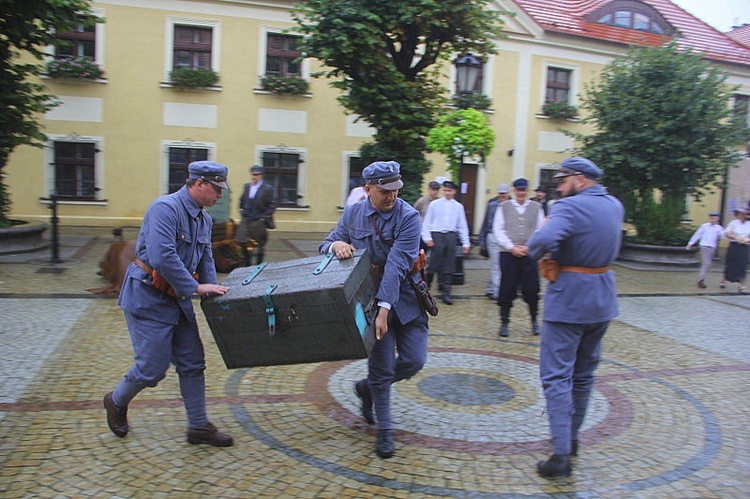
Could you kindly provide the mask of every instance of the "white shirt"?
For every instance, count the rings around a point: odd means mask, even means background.
[[[515,244],[509,237],[505,229],[505,221],[501,203],[498,206],[493,220],[492,231],[502,249],[509,251]],[[515,198],[505,202],[510,202],[519,214],[523,215],[530,204],[529,199],[525,200],[524,204],[519,204]],[[545,219],[544,211],[540,207],[537,218],[536,225],[534,232],[540,229],[544,223]]]
[[[250,187],[248,197],[250,198],[254,198],[257,193],[258,190],[263,183],[263,180],[261,180],[256,184],[250,183]]]
[[[728,225],[726,229],[725,234],[730,232],[733,236],[743,238],[750,238],[750,221],[746,220],[743,224],[739,219],[733,219]]]
[[[432,241],[431,232],[457,232],[461,241],[462,247],[471,247],[469,236],[468,225],[465,212],[463,205],[458,202],[454,199],[449,200],[443,197],[429,203],[425,217],[422,223],[422,239],[426,242]]]
[[[349,206],[358,202],[363,199],[367,197],[365,188],[363,186],[353,187],[345,203],[345,206]]]
[[[714,225],[710,223],[704,223],[697,229],[690,239],[688,244],[692,245],[699,241],[700,241],[699,246],[706,246],[716,248],[719,240],[723,234],[724,228],[722,225],[718,224]]]

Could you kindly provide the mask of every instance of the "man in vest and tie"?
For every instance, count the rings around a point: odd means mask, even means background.
[[[513,181],[514,198],[499,204],[493,223],[493,231],[500,247],[500,259],[501,277],[498,303],[500,307],[501,325],[499,335],[506,338],[509,334],[510,311],[520,287],[523,298],[528,305],[531,318],[532,334],[539,335],[537,319],[540,285],[536,260],[526,255],[521,249],[531,237],[544,223],[544,213],[540,204],[528,199],[529,183],[524,177]]]

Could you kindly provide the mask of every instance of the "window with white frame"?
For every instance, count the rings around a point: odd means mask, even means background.
[[[100,150],[101,139],[92,137],[54,136],[49,136],[50,140],[48,150],[48,185],[52,194],[56,195],[60,200],[85,201],[96,201],[101,199],[102,170],[101,165]]]
[[[571,69],[549,66],[547,68],[545,102],[570,103],[572,76],[573,72]]]
[[[47,49],[50,56],[46,61],[48,65],[47,69],[48,73],[58,71],[57,76],[80,77],[80,73],[90,70],[94,72],[96,78],[103,78],[104,50],[104,35],[105,23],[101,22],[91,26],[84,25],[84,23],[80,22],[72,25],[69,30],[55,32],[56,41]],[[103,18],[103,9],[92,9],[92,14]]]
[[[350,156],[347,158],[348,162],[348,188],[350,192],[355,187],[363,185],[364,181],[362,175],[362,170],[367,166],[363,158],[356,156]]]
[[[77,23],[71,27],[70,31],[57,31],[56,38],[60,41],[55,46],[55,58],[63,57],[80,58],[85,57],[93,60],[96,56],[96,25],[92,26],[87,26],[81,23]]]
[[[739,123],[746,127],[750,127],[750,95],[735,94],[734,97],[733,109],[735,118]]]
[[[303,37],[285,32],[283,27],[273,26],[263,26],[259,33],[258,46],[258,69],[259,89],[264,90],[268,88],[268,80],[289,79],[294,82],[297,78],[309,82],[310,73],[309,60],[302,58],[303,54],[298,47]],[[285,93],[301,93],[299,92],[281,92]]]
[[[266,63],[265,74],[279,76],[301,76],[301,65],[299,59],[302,54],[298,47],[301,40],[301,36],[290,35],[267,32],[266,55]]]
[[[261,152],[261,160],[264,171],[264,181],[266,181],[274,187],[276,194],[277,205],[280,207],[299,207],[301,196],[299,192],[299,186],[301,178],[300,166],[304,161],[300,152],[287,150],[281,151],[266,150]]]
[[[188,177],[188,166],[191,162],[208,160],[210,149],[204,146],[180,145],[167,146],[167,155],[168,159],[167,172],[168,183],[167,188],[167,193],[173,193],[179,190],[185,183],[185,181]]]
[[[212,51],[212,28],[208,27],[184,25],[174,25],[173,65],[173,69],[211,69]]]
[[[174,17],[167,17],[167,37],[165,50],[166,60],[166,74],[176,69],[206,69],[219,72],[221,24],[217,21],[190,19]]]

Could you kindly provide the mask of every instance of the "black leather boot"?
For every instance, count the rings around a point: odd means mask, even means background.
[[[361,401],[361,413],[366,422],[370,425],[375,425],[375,419],[373,413],[373,401],[370,389],[366,378],[365,378],[355,383],[355,392]]]
[[[562,478],[570,476],[572,471],[571,459],[570,455],[553,454],[548,461],[540,461],[537,465],[537,471],[542,477],[549,478]]]
[[[499,332],[499,336],[504,337],[508,337],[509,335],[509,326],[507,322],[503,322],[501,325]]]
[[[394,446],[393,429],[379,429],[377,433],[376,452],[379,457],[385,459],[392,457],[394,454]]]

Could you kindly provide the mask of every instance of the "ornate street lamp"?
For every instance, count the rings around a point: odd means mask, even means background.
[[[475,86],[483,65],[482,61],[474,56],[470,53],[466,53],[457,57],[454,61],[454,65],[456,69],[457,79],[457,90],[459,94],[459,101],[463,103],[467,95],[474,93]]]

